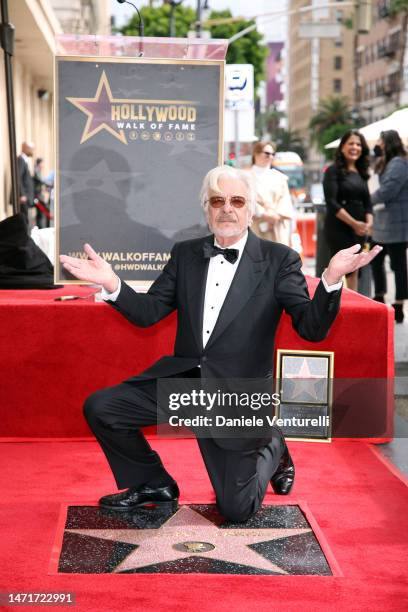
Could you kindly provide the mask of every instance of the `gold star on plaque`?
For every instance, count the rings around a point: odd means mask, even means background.
[[[66,99],[87,115],[88,118],[80,142],[82,144],[99,132],[105,130],[115,137],[124,144],[128,144],[123,129],[118,129],[115,123],[111,116],[111,105],[117,102],[121,102],[121,100],[113,98],[110,86],[104,70],[101,76],[99,82],[94,98],[82,98],[70,97]]]

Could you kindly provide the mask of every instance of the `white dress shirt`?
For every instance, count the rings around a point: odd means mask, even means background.
[[[202,337],[203,343],[203,347],[205,347],[213,331],[222,307],[234,277],[244,250],[248,236],[248,230],[243,237],[235,243],[229,246],[228,248],[238,249],[239,254],[235,264],[229,263],[221,253],[210,258],[205,290]],[[115,292],[109,293],[103,288],[101,294],[102,300],[116,301],[121,289],[121,280],[119,279],[118,286]],[[322,280],[325,290],[328,292],[336,291],[342,287],[342,281],[333,285],[329,286],[326,281],[323,272]],[[223,249],[215,238],[214,244]]]
[[[227,261],[223,255],[219,254],[210,258],[205,291],[203,318],[203,328],[202,333],[203,343],[203,347],[205,347],[215,326],[222,307],[234,277],[244,250],[248,236],[248,230],[243,237],[235,243],[231,244],[228,248],[238,249],[239,252],[237,260],[233,264]],[[215,238],[214,245],[223,249]]]

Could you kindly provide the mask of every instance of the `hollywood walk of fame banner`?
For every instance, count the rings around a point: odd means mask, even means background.
[[[208,232],[199,201],[199,193],[203,177],[210,169],[222,163],[224,59],[166,59],[60,55],[56,57],[55,74],[56,141],[56,262],[61,253],[84,258],[83,243],[90,243],[103,258],[111,263],[118,276],[145,291],[160,273],[168,260],[172,246],[178,241],[203,236]],[[55,282],[80,283],[57,264]]]

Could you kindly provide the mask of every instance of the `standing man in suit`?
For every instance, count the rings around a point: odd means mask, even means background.
[[[241,378],[267,378],[273,375],[273,350],[275,333],[283,310],[290,314],[294,328],[305,339],[318,342],[326,336],[339,308],[343,275],[368,263],[380,250],[359,254],[359,245],[336,254],[326,270],[312,300],[309,296],[299,256],[287,246],[260,239],[249,230],[256,204],[256,194],[250,175],[225,165],[210,171],[205,178],[201,193],[201,201],[212,235],[175,244],[168,263],[147,294],[138,294],[116,276],[109,264],[99,257],[89,245],[85,245],[88,261],[61,255],[63,266],[77,278],[102,285],[104,298],[134,324],[144,327],[154,324],[175,309],[179,315],[174,355],[162,358],[143,373],[113,387],[96,392],[85,402],[85,415],[107,458],[121,492],[101,497],[100,506],[115,510],[129,511],[146,504],[177,503],[179,488],[138,428],[169,419],[165,409],[157,410],[157,379],[166,377]],[[245,521],[260,508],[269,481],[277,494],[288,494],[292,488],[295,472],[293,463],[281,432],[273,427],[268,440],[254,440],[252,446],[237,440],[198,438],[198,443],[213,487],[220,512],[230,520]]]
[[[22,142],[22,151],[17,160],[19,179],[20,210],[24,215],[28,224],[28,213],[29,207],[33,206],[34,200],[34,181],[29,168],[29,158],[33,156],[34,150],[34,143]]]

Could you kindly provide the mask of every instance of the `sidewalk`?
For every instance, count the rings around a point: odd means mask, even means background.
[[[394,324],[394,344],[395,366],[395,388],[394,386],[395,400],[394,439],[391,443],[379,445],[382,453],[401,471],[408,477],[408,300],[405,305],[405,321],[401,324]],[[386,263],[388,292],[386,296],[386,304],[392,304],[394,300],[394,276],[389,266],[389,262],[387,257]],[[315,262],[314,258],[306,258],[302,269],[304,273],[311,276],[315,276]]]

